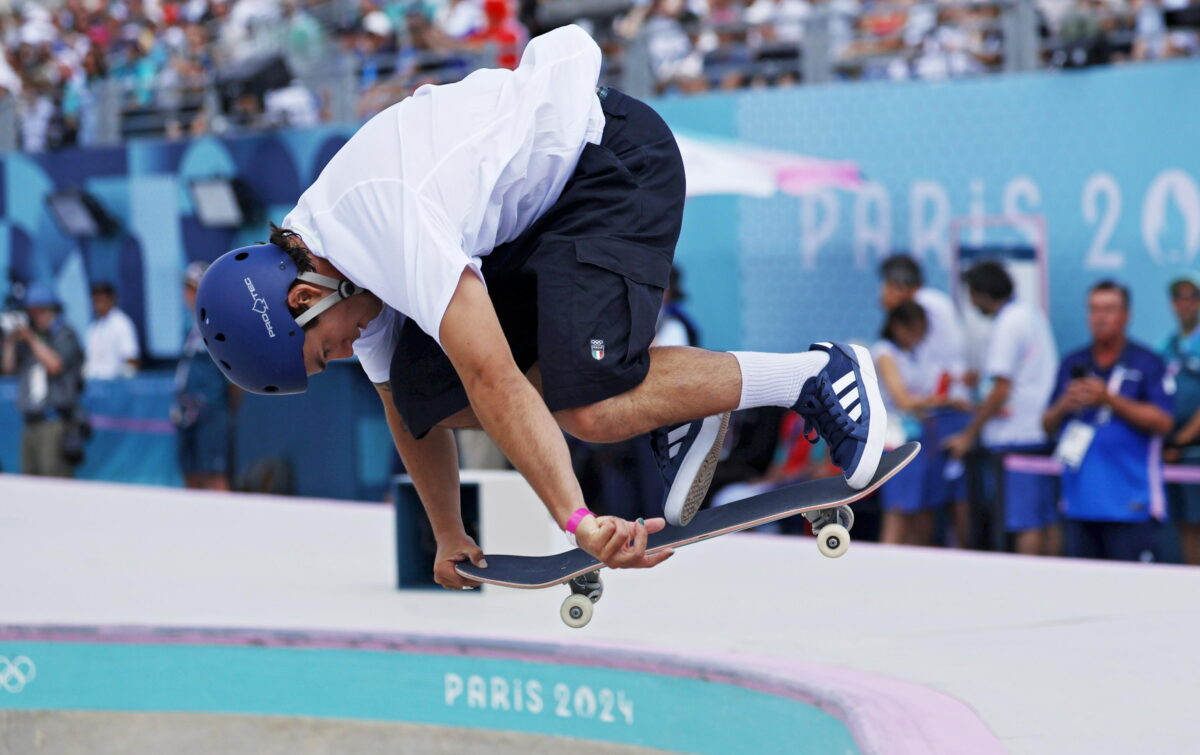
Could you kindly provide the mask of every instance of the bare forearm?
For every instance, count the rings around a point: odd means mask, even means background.
[[[59,375],[63,368],[62,360],[57,352],[47,344],[41,338],[34,336],[29,339],[28,342],[34,355],[51,376]]]
[[[913,412],[924,408],[924,402],[908,392],[894,360],[890,356],[884,355],[877,359],[876,364],[879,377],[887,389],[897,407],[903,412]]]
[[[531,485],[560,527],[565,525],[574,511],[584,505],[582,494],[572,468],[568,449],[560,429],[536,389],[514,367],[511,375],[493,380],[480,380],[467,388],[475,414],[488,434]]]
[[[1050,406],[1043,415],[1042,424],[1045,431],[1049,437],[1053,438],[1057,433],[1066,417],[1072,410],[1067,404],[1065,397]]]
[[[1011,387],[1009,381],[1005,379],[997,379],[990,393],[976,409],[968,426],[965,431],[971,438],[977,438],[981,432],[984,425],[1001,411],[1010,397]]]
[[[407,429],[391,401],[390,388],[377,385],[394,442],[409,475],[412,479],[437,539],[465,532],[461,512],[457,451],[452,429],[435,427],[423,438],[417,441]]]
[[[1178,438],[1185,439],[1181,442],[1187,443],[1191,443],[1193,439],[1200,435],[1200,410],[1197,410],[1180,429],[1176,436]]]
[[[516,365],[484,285],[470,270],[465,270],[443,318],[440,328],[443,348],[463,383],[476,417],[495,442],[531,485],[560,526],[565,525],[574,510],[583,505],[582,494],[574,474],[563,435],[541,396]]]
[[[1139,431],[1150,435],[1164,435],[1170,432],[1173,422],[1171,417],[1168,413],[1151,403],[1135,401],[1120,395],[1109,395],[1108,403],[1116,415]]]

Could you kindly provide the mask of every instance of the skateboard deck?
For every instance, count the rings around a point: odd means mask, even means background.
[[[910,442],[884,454],[874,478],[865,488],[858,490],[849,487],[842,476],[822,478],[790,485],[723,506],[699,511],[688,525],[683,527],[668,525],[662,530],[649,536],[646,551],[653,553],[669,548],[676,548],[808,512],[848,505],[871,494],[902,469],[917,455],[921,447],[920,442]],[[546,556],[486,554],[487,569],[465,562],[455,567],[460,575],[484,583],[524,589],[540,589],[560,584],[605,567],[603,563],[583,550],[577,549]]]

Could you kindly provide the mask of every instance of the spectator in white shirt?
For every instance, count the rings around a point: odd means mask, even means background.
[[[929,332],[927,313],[916,302],[908,300],[888,311],[881,340],[871,347],[888,412],[888,437],[884,447],[895,448],[910,440],[924,440],[919,420],[938,400],[928,392],[930,366],[921,347]],[[927,450],[880,490],[883,519],[880,542],[891,544],[931,545],[933,540],[933,509],[943,502],[934,498],[926,488],[927,468],[932,457]]]
[[[952,505],[956,545],[963,548],[968,545],[970,525],[965,478],[961,461],[949,457],[942,446],[945,440],[965,429],[970,417],[965,408],[969,393],[965,384],[966,362],[966,338],[960,314],[953,300],[945,292],[926,286],[920,264],[908,254],[897,253],[888,257],[880,265],[880,304],[888,314],[909,301],[920,306],[927,321],[927,333],[914,348],[912,358],[922,365],[920,384],[913,387],[912,393],[929,401],[919,414],[924,475],[921,486],[929,506]]]
[[[1013,281],[1002,265],[986,260],[972,267],[963,275],[974,307],[994,319],[983,362],[982,385],[988,386],[966,429],[945,442],[949,454],[962,459],[981,438],[983,447],[992,454],[1048,452],[1047,438],[1040,419],[1055,387],[1058,359],[1056,344],[1046,316],[1034,306],[1015,300]],[[1006,530],[1014,534],[1017,552],[1033,555],[1055,555],[1059,549],[1053,477],[1006,472],[1002,478]]]
[[[117,307],[117,296],[113,284],[99,281],[90,288],[95,319],[88,327],[86,335],[86,360],[83,373],[87,379],[110,379],[133,376],[139,366],[140,352],[136,330],[132,320]]]

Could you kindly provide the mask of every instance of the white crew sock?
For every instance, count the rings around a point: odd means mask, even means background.
[[[738,361],[742,377],[741,397],[737,410],[766,406],[790,407],[798,400],[801,389],[806,381],[820,372],[828,362],[830,356],[822,351],[808,351],[799,353],[783,354],[756,352],[731,352]]]

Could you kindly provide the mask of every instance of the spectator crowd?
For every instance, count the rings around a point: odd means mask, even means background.
[[[571,21],[585,24],[605,49],[608,83],[622,84],[630,68],[646,69],[648,90],[664,93],[796,84],[804,79],[803,59],[824,50],[834,79],[939,79],[998,71],[1003,63],[1006,4],[991,1],[863,0],[151,0],[16,2],[0,2],[0,89],[14,103],[22,149],[33,152],[75,144],[94,144],[104,127],[104,102],[112,102],[121,135],[153,134],[174,137],[242,127],[305,126],[324,120],[364,118],[405,97],[421,84],[456,80],[480,65],[514,66],[528,37]],[[1042,65],[1066,67],[1200,55],[1200,0],[1035,0],[1034,11]]]
[[[885,313],[881,336],[872,349],[889,418],[886,448],[918,440],[923,452],[874,496],[855,506],[862,537],[887,543],[1009,550],[1024,554],[1143,561],[1169,559],[1200,566],[1200,283],[1185,276],[1171,282],[1167,298],[1179,325],[1152,347],[1127,336],[1134,303],[1129,289],[1112,279],[1094,283],[1083,302],[1091,339],[1063,356],[1042,308],[1019,297],[1011,275],[1000,262],[982,261],[962,274],[971,305],[989,320],[979,355],[971,356],[960,307],[945,293],[925,285],[920,264],[903,253],[888,257],[880,267],[880,302]],[[719,506],[785,485],[835,474],[820,446],[805,442],[791,413],[736,413],[710,495],[710,505]],[[798,518],[784,522],[784,532],[805,528]],[[1169,481],[1167,469],[1182,475]]]

